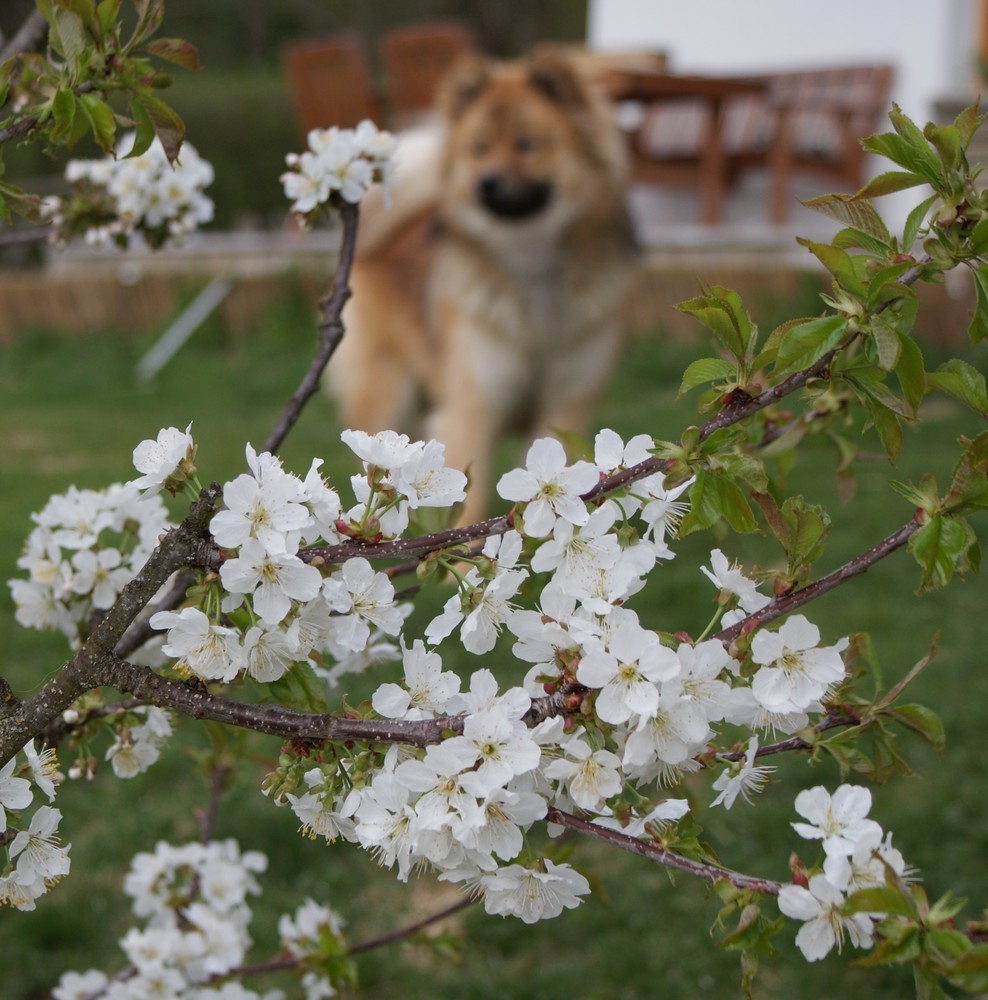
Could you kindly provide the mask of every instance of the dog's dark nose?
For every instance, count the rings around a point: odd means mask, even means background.
[[[524,219],[539,212],[549,204],[552,191],[551,183],[544,181],[534,181],[509,178],[499,174],[485,176],[479,180],[477,191],[480,203],[489,211],[496,216],[507,219]]]

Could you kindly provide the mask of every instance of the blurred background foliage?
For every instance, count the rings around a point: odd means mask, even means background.
[[[543,39],[581,43],[586,31],[586,4],[580,0],[500,0],[496,3],[478,3],[467,0],[377,0],[367,3],[326,2],[322,0],[210,0],[207,8],[198,0],[166,0],[162,37],[183,37],[198,46],[202,68],[198,73],[175,68],[173,86],[162,95],[185,120],[188,139],[215,168],[217,181],[208,192],[216,204],[215,228],[227,229],[247,226],[278,227],[286,217],[286,202],[277,176],[283,171],[285,153],[302,149],[305,140],[296,127],[280,58],[286,44],[338,32],[358,33],[373,52],[374,40],[385,30],[430,19],[454,19],[470,28],[481,50],[502,57],[516,56]],[[30,190],[48,194],[58,189],[63,163],[72,156],[91,157],[99,155],[92,141],[53,158],[35,144],[4,149],[8,179]],[[8,38],[34,6],[29,0],[4,0],[0,5],[0,30]]]

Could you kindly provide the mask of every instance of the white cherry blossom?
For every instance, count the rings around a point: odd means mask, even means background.
[[[752,804],[752,795],[762,791],[775,767],[754,765],[758,749],[758,739],[756,735],[750,739],[744,756],[738,765],[727,767],[712,784],[712,788],[720,793],[712,802],[711,806],[723,805],[729,811],[740,794],[748,804]]]
[[[659,705],[658,682],[678,676],[679,662],[675,653],[661,645],[657,636],[628,621],[614,629],[605,648],[601,643],[588,644],[577,670],[577,679],[588,687],[599,689],[595,702],[596,713],[605,722],[619,724],[627,722],[635,715],[646,717],[653,716]]]
[[[355,558],[347,561],[341,569],[322,582],[322,593],[330,608],[336,615],[330,619],[329,629],[332,639],[345,649],[355,652],[362,652],[370,641],[372,625],[388,635],[398,635],[402,624],[402,612],[394,603],[395,594],[393,586],[385,573],[375,571],[367,559]]]
[[[871,792],[867,787],[841,784],[832,795],[821,785],[798,793],[795,802],[796,811],[810,823],[792,823],[797,833],[804,838],[821,840],[826,855],[853,855],[857,843],[863,838],[881,834],[881,828],[876,821],[866,818],[872,803]]]
[[[285,552],[272,552],[257,538],[247,538],[241,546],[237,557],[224,562],[220,568],[220,576],[224,586],[230,594],[241,594],[251,596],[254,610],[261,620],[270,625],[275,625],[282,621],[292,609],[292,601],[306,602],[319,594],[324,579],[318,569]]]
[[[148,621],[152,629],[168,630],[167,642],[162,647],[163,652],[185,666],[194,673],[206,680],[233,680],[244,664],[237,630],[224,626],[214,625],[204,613],[196,608],[188,607],[179,612],[164,611],[155,613]]]
[[[595,750],[581,737],[573,737],[565,742],[562,747],[565,756],[552,761],[544,770],[546,778],[563,783],[569,796],[576,805],[585,810],[594,812],[599,811],[606,800],[620,792],[623,783],[620,773],[621,759],[611,752],[603,749]]]
[[[801,615],[793,615],[775,632],[763,629],[756,633],[751,644],[751,659],[761,667],[752,680],[751,690],[756,700],[773,712],[796,712],[804,710],[823,697],[829,688],[844,679],[845,669],[840,653],[849,645],[845,638],[833,647],[818,648],[820,637],[819,629]]]
[[[526,504],[523,516],[525,534],[534,537],[544,537],[550,533],[557,517],[576,525],[586,524],[590,514],[580,495],[589,491],[599,480],[598,470],[591,462],[579,461],[571,466],[567,465],[565,452],[561,443],[554,438],[543,438],[534,442],[528,451],[525,469],[517,469],[503,475],[497,485],[497,492],[503,498],[513,502]]]
[[[436,651],[428,651],[421,640],[415,640],[411,648],[403,648],[404,687],[390,683],[383,684],[376,690],[372,698],[372,706],[377,713],[387,718],[413,720],[429,718],[445,713],[448,701],[459,691],[460,679],[455,673],[442,670],[442,659]]]
[[[5,810],[19,810],[27,808],[31,803],[34,797],[29,780],[13,775],[14,770],[17,765],[16,757],[12,757],[0,771],[0,834],[7,829],[7,820]]]
[[[156,496],[163,488],[174,495],[181,486],[195,471],[196,446],[190,434],[191,422],[184,432],[174,427],[161,429],[154,440],[149,439],[138,443],[133,452],[133,465],[143,475],[129,484],[143,491],[143,497]]]
[[[558,916],[564,908],[574,908],[581,902],[580,897],[590,892],[589,884],[583,876],[566,864],[557,864],[545,858],[541,863],[543,870],[515,865],[509,865],[481,878],[486,912],[492,914],[515,915],[528,924]]]
[[[836,946],[840,952],[846,934],[854,946],[869,949],[873,943],[873,921],[867,914],[859,913],[848,916],[841,915],[840,909],[845,901],[845,895],[821,874],[810,878],[808,888],[795,885],[783,886],[778,895],[778,907],[785,916],[804,921],[796,937],[796,943],[808,961],[817,961],[823,958]]]

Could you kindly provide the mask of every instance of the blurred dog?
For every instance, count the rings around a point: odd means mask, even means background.
[[[371,432],[389,428],[433,435],[446,445],[448,465],[469,471],[471,484],[461,522],[481,517],[492,485],[492,452],[501,434],[514,429],[533,437],[559,430],[581,431],[618,358],[623,337],[622,311],[634,274],[636,251],[626,207],[626,149],[606,99],[596,88],[580,56],[544,46],[516,63],[497,63],[471,56],[454,68],[439,97],[440,126],[411,134],[399,145],[394,204],[388,211],[371,201],[363,206],[351,298],[344,316],[347,332],[328,372],[345,424]],[[412,425],[415,414],[428,416],[425,428]]]

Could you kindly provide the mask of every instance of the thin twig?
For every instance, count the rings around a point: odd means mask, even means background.
[[[340,210],[343,231],[337,266],[330,293],[320,302],[321,320],[319,326],[319,342],[316,353],[295,392],[287,404],[274,428],[260,451],[275,454],[300,416],[308,400],[318,391],[323,371],[339,344],[345,332],[341,317],[343,309],[351,294],[349,279],[355,254],[359,209],[356,204],[341,201]]]
[[[770,756],[781,753],[814,749],[813,745],[797,735],[784,740],[758,747],[755,757]],[[815,732],[822,733],[833,728],[858,725],[862,722],[857,716],[848,714],[829,714],[813,727]],[[746,750],[716,752],[716,760],[729,761],[737,761],[746,758]]]
[[[813,583],[775,599],[761,610],[750,615],[739,622],[716,633],[713,637],[727,643],[739,635],[750,631],[787,614],[851,579],[862,574],[882,559],[903,546],[920,526],[916,520],[912,520],[863,553]]]
[[[228,768],[220,764],[214,764],[211,771],[210,793],[208,807],[204,810],[198,810],[198,816],[200,828],[200,842],[206,844],[212,839],[218,815],[219,803],[223,789],[223,785],[229,772]]]
[[[578,831],[606,843],[642,857],[664,867],[684,872],[712,883],[726,880],[738,888],[770,895],[778,895],[782,882],[745,875],[716,865],[691,860],[666,849],[651,841],[640,839],[606,827],[601,826],[550,806],[546,817],[547,822]]]
[[[432,914],[414,923],[396,929],[380,936],[352,946],[349,950],[348,955],[354,955],[366,952],[410,937],[426,927],[447,918],[477,902],[477,897],[466,896],[442,910]]]
[[[474,897],[466,897],[453,904],[424,918],[374,938],[353,945],[348,949],[347,955],[352,956],[364,953],[408,938],[429,926],[443,920],[468,907],[478,900]],[[305,959],[300,959],[293,956],[283,956],[266,961],[238,967],[212,977],[208,982],[213,983],[241,977],[274,972],[289,971],[298,967]]]

